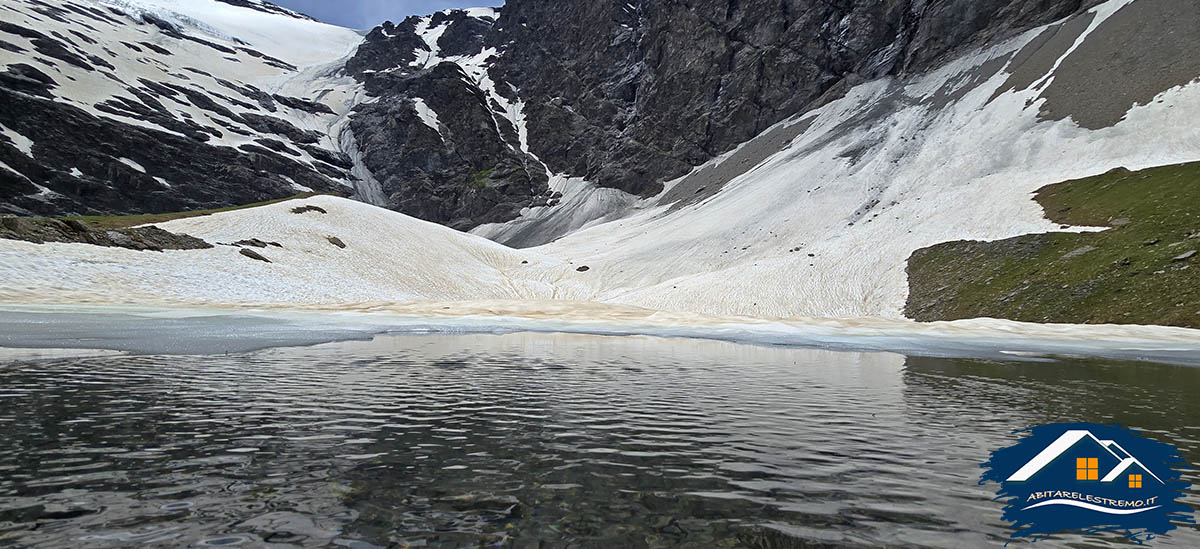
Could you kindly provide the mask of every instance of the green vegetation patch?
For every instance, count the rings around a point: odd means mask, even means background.
[[[496,171],[495,168],[482,170],[473,174],[472,179],[473,184],[478,187],[485,187],[487,183],[488,178]]]
[[[296,199],[301,199],[329,193],[321,193],[307,192],[285,198],[237,206],[215,209],[153,214],[145,214],[118,216],[84,216],[61,218],[61,220],[77,220],[88,224],[97,229],[112,229],[125,228],[148,224],[153,224],[182,219],[269,205]]]
[[[1034,322],[1073,323],[1150,324],[1200,328],[1200,162],[1130,172],[1120,168],[1098,176],[1050,185],[1037,191],[1035,198],[1052,221],[1063,224],[1112,227],[1096,233],[1052,233],[1028,235],[993,242],[955,241],[915,251],[908,261],[910,294],[904,313],[918,322],[988,317]]]

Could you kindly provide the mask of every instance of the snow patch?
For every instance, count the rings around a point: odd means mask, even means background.
[[[416,26],[415,33],[426,44],[426,49],[417,49],[414,53],[418,58],[409,65],[425,68],[439,63],[441,47],[438,43],[441,37],[450,25],[449,21],[432,28],[432,15],[420,19]]]
[[[141,173],[146,174],[147,172],[145,168],[136,162],[128,158],[123,157],[118,159],[118,161],[135,170]]]
[[[43,201],[49,200],[55,197],[61,196],[60,194],[44,186],[34,183],[34,185],[38,190],[38,192],[29,196],[32,198]]]
[[[499,19],[500,13],[498,9],[490,7],[476,7],[472,8],[465,8],[464,10],[469,17],[478,18],[484,18]]]
[[[15,147],[24,154],[30,158],[34,158],[32,150],[34,142],[28,138],[0,124],[0,133],[12,141]]]
[[[30,181],[28,177],[25,176],[16,170],[12,168],[5,163],[0,161],[0,169],[10,172],[15,175],[25,180],[26,181]]]
[[[293,179],[289,177],[284,175],[279,175],[283,180],[289,183],[290,187],[294,190],[299,193],[309,192],[313,192],[313,189],[296,183]]]
[[[246,43],[256,50],[298,66],[327,63],[350,54],[364,38],[356,31],[305,19],[240,7],[213,0],[101,0],[101,3],[113,6],[132,15],[149,14],[178,26],[228,42],[236,39]]]
[[[433,129],[440,135],[442,135],[440,123],[437,114],[425,102],[422,98],[414,98],[414,107],[419,118],[425,125]]]

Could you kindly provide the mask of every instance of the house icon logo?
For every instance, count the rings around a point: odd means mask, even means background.
[[[1027,537],[1038,538],[1065,531],[1117,531],[1136,541],[1151,539],[1193,519],[1191,508],[1180,501],[1189,484],[1182,480],[1179,470],[1187,467],[1174,446],[1147,438],[1121,426],[1076,423],[1045,425],[1027,430],[1028,435],[1013,446],[993,452],[980,483],[1000,483],[997,500],[1005,502],[1004,519],[1013,523],[1014,538]]]

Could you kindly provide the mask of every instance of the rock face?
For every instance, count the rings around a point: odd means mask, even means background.
[[[494,32],[495,17],[472,17],[461,11],[436,14],[428,19],[410,18],[397,27],[389,24],[374,30],[347,67],[363,80],[369,93],[382,99],[359,107],[352,117],[352,127],[364,162],[381,185],[389,207],[413,216],[467,230],[482,223],[508,221],[540,197],[549,197],[546,169],[537,159],[523,150],[519,130],[503,108],[487,90],[486,64],[495,58],[482,44],[485,36]],[[426,43],[417,32],[430,27],[443,29],[440,39]],[[441,57],[458,57],[454,62]]]
[[[111,7],[81,0],[14,0],[0,18],[0,212],[27,215],[148,213],[229,206],[289,196],[301,191],[344,192],[356,187],[359,196],[404,213],[464,230],[516,218],[527,208],[555,207],[560,202],[548,186],[551,175],[577,177],[634,195],[656,195],[667,182],[757,136],[775,124],[831,100],[865,79],[929,71],[951,56],[1097,5],[1101,0],[599,0],[584,2],[509,0],[503,9],[453,10],[381,25],[364,37],[330,28],[259,0],[215,0],[245,10],[247,18],[273,17],[263,51],[204,20],[205,11],[179,15],[200,2],[152,10]],[[725,175],[713,172],[687,186],[687,201],[699,201],[723,187]],[[304,68],[335,67],[316,76]],[[291,49],[269,49],[287,39]]]
[[[273,57],[214,27],[219,24],[176,13],[170,9],[196,9],[200,1],[155,8],[155,3],[114,6],[81,0],[12,0],[0,12],[0,214],[59,216],[157,213],[226,207],[282,198],[309,191],[350,194],[352,161],[336,149],[336,141],[323,126],[337,118],[328,105],[294,95],[294,88],[267,93],[253,83],[299,71],[298,64]],[[357,41],[355,33],[323,25],[282,8],[255,0],[219,0],[246,10],[247,16],[274,19],[281,32],[298,30],[329,31],[328,36]],[[311,55],[300,51],[298,59],[311,60]]]
[[[109,247],[118,247],[141,251],[208,249],[214,247],[203,240],[184,234],[177,234],[155,227],[147,227],[105,230],[95,229],[85,223],[75,220],[12,218],[0,218],[0,238],[25,241],[41,244],[49,242],[66,243],[81,243]]]
[[[843,3],[811,0],[696,0],[688,2],[605,0],[551,4],[541,0],[509,0],[497,15],[475,16],[459,10],[377,27],[346,67],[383,99],[356,114],[353,132],[365,146],[366,164],[375,172],[398,210],[429,219],[465,226],[509,217],[519,202],[537,199],[543,179],[540,162],[555,174],[583,177],[601,186],[653,196],[668,181],[758,135],[772,125],[815,106],[867,78],[929,70],[951,55],[1097,5],[1101,0],[851,0]],[[419,116],[418,98],[438,116],[441,135]],[[496,166],[496,171],[472,190],[470,173]],[[386,156],[387,150],[400,151],[400,158]]]
[[[41,215],[91,215],[157,213],[216,208],[288,197],[298,192],[296,185],[324,192],[344,192],[346,187],[288,156],[265,149],[248,151],[208,145],[194,139],[97,117],[73,106],[0,88],[0,124],[33,141],[32,154],[25,154],[0,135],[0,161],[13,170],[0,170],[1,212]]]

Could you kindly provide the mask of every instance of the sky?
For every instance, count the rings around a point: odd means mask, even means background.
[[[370,29],[387,20],[398,22],[410,15],[424,15],[444,9],[491,6],[499,6],[503,4],[503,0],[270,0],[274,3],[304,13],[322,21],[341,26],[358,29]]]

